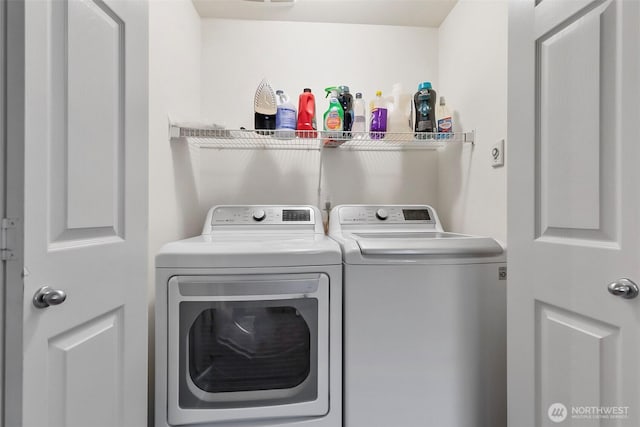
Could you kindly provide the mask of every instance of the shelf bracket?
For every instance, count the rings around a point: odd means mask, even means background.
[[[464,142],[466,143],[470,143],[471,145],[475,145],[475,130],[470,131],[472,132],[466,132],[464,135]]]

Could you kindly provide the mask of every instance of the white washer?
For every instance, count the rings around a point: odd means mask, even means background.
[[[165,245],[156,257],[156,323],[155,426],[270,426],[340,427],[342,423],[342,266],[339,245],[324,235],[320,211],[312,206],[218,206],[210,210],[201,236]]]
[[[334,207],[330,215],[330,236],[340,243],[343,251],[344,271],[344,422],[346,427],[406,427],[427,426],[450,427],[506,427],[506,267],[503,249],[494,239],[444,233],[435,211],[430,206],[373,206],[351,205]]]

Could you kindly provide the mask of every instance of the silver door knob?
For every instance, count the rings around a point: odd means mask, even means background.
[[[52,305],[57,305],[61,304],[66,300],[67,296],[65,292],[61,290],[54,289],[49,286],[43,286],[34,294],[33,301],[33,305],[37,308],[44,308],[48,307]]]
[[[608,290],[612,295],[619,296],[626,299],[632,299],[638,296],[640,290],[636,284],[631,280],[626,278],[622,278],[608,285]]]

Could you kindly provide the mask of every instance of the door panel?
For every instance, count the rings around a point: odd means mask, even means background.
[[[509,8],[509,105],[508,238],[509,287],[508,298],[508,356],[509,424],[518,427],[557,425],[634,427],[640,425],[640,369],[636,368],[640,355],[640,298],[626,299],[608,293],[607,284],[624,277],[640,283],[640,190],[637,184],[637,169],[640,158],[638,123],[640,119],[640,2],[621,0],[576,1],[544,0],[539,2],[511,2]],[[614,409],[619,417],[608,417]]]
[[[538,416],[542,415],[537,425],[549,426],[557,424],[546,416],[548,408],[559,401],[569,408],[585,406],[596,407],[616,405],[620,397],[617,392],[620,386],[618,365],[620,344],[619,328],[539,302],[536,306],[536,365],[538,381],[536,399]],[[575,420],[577,426],[583,420]]]
[[[123,346],[122,308],[89,321],[50,339],[48,347],[49,387],[49,418],[51,426],[70,427],[102,426],[109,427],[123,425],[122,385],[124,381],[123,361],[120,352]],[[88,379],[85,365],[90,359],[100,364],[94,366]],[[81,412],[73,406],[84,401],[85,410]]]
[[[52,195],[49,213],[51,224],[50,232],[52,249],[65,248],[76,244],[101,243],[124,237],[124,176],[124,82],[125,46],[124,23],[104,2],[97,0],[53,1],[49,19],[52,52],[49,77],[54,84],[51,88],[51,101],[55,118],[52,122],[52,131],[49,150],[50,158],[49,181]]]
[[[68,81],[68,132],[67,225],[69,229],[82,229],[103,227],[111,228],[112,233],[118,234],[118,222],[123,206],[123,179],[124,107],[124,23],[106,4],[98,0],[78,0],[59,3],[67,6]]]
[[[539,132],[542,203],[542,230],[549,227],[587,229],[599,229],[600,224],[599,211],[599,174],[592,172],[599,170],[599,104],[600,68],[592,65],[599,63],[599,46],[600,34],[598,17],[584,17],[565,28],[537,41],[539,52],[539,85],[540,109]],[[574,115],[581,120],[571,120]]]
[[[618,2],[609,2],[596,8],[587,7],[578,11],[553,28],[538,28],[542,36],[536,40],[537,101],[536,116],[536,185],[537,203],[536,236],[559,243],[582,244],[587,240],[591,244],[610,246],[617,246],[618,183],[614,172],[618,165],[617,153],[619,149],[617,139],[615,106],[620,100],[616,93],[617,68],[615,56],[619,49],[616,36]]]

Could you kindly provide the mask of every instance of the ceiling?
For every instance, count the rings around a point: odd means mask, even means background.
[[[292,4],[281,0],[218,0],[192,0],[201,17],[206,18],[240,19],[255,20],[312,22],[389,25],[429,27],[439,27],[458,0],[295,0]]]

